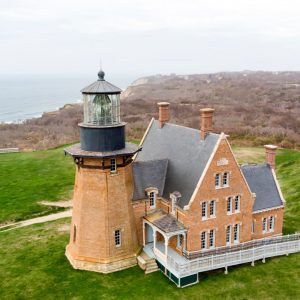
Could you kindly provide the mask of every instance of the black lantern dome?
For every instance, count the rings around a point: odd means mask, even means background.
[[[91,151],[110,151],[119,150],[125,147],[125,123],[122,123],[120,117],[120,95],[122,91],[121,89],[108,82],[104,78],[105,74],[101,69],[98,73],[98,80],[90,85],[81,90],[83,95],[84,117],[83,123],[79,124],[81,132],[81,146],[82,150]]]

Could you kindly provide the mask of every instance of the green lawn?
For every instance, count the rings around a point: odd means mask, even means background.
[[[253,268],[249,264],[231,268],[228,275],[224,275],[223,270],[201,275],[199,284],[183,289],[179,289],[166,278],[160,271],[146,275],[137,267],[106,275],[102,274],[72,269],[64,255],[64,250],[68,240],[68,232],[64,224],[69,223],[70,219],[56,221],[0,233],[0,270],[0,283],[1,299],[174,299],[292,299],[300,299],[300,254],[296,254],[285,257],[276,258],[269,260],[264,264],[260,262]]]
[[[267,260],[266,264],[258,263],[252,268],[250,264],[229,268],[229,275],[224,275],[223,270],[216,271],[201,275],[199,284],[183,289],[179,289],[173,284],[160,272],[146,275],[137,267],[107,275],[72,269],[64,255],[64,250],[68,240],[68,230],[64,227],[71,222],[69,218],[57,221],[31,226],[0,233],[0,299],[140,299],[300,299],[300,254],[296,254]],[[57,149],[39,152],[0,155],[1,169],[0,179],[1,185],[1,221],[28,217],[35,213],[46,213],[46,209],[36,203],[42,200],[57,200],[70,197],[74,178],[74,166],[70,157],[64,157],[62,149]],[[287,202],[285,212],[284,233],[292,233],[300,230],[300,152],[288,150],[279,150],[277,158],[277,175]],[[263,162],[263,149],[257,148],[235,148],[239,161]]]
[[[51,207],[38,204],[39,201],[47,200],[52,201],[71,198],[74,179],[74,172],[75,168],[72,159],[64,156],[63,147],[57,149],[25,153],[0,154],[0,224],[10,221],[14,221],[28,218],[40,214],[46,214],[58,209]]]

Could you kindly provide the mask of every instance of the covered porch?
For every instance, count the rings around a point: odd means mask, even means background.
[[[148,255],[154,254],[155,256],[160,258],[162,261],[167,262],[168,256],[172,256],[176,257],[176,260],[185,260],[185,258],[180,254],[186,250],[186,234],[187,230],[183,224],[179,222],[176,218],[171,215],[160,210],[148,215],[143,218],[143,245]]]

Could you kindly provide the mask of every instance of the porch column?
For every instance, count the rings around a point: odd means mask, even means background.
[[[168,248],[169,238],[166,236],[164,236],[165,242],[165,253],[167,259],[168,253]]]
[[[156,231],[153,227],[153,249],[157,248],[156,247]]]
[[[143,245],[144,247],[146,243],[145,242],[145,223],[143,220]]]
[[[185,231],[183,235],[184,237],[184,241],[183,248],[185,252],[186,250],[186,246],[187,242],[186,237],[186,233]]]

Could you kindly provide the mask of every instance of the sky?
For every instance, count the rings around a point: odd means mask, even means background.
[[[300,1],[288,0],[253,0],[249,1],[237,0],[208,0],[204,1],[182,0],[80,0],[0,0],[0,74],[93,74],[98,71],[101,58],[104,71],[124,75],[129,74],[146,75],[175,73],[180,74],[206,73],[223,71],[266,70],[278,71],[285,70],[300,70]]]

